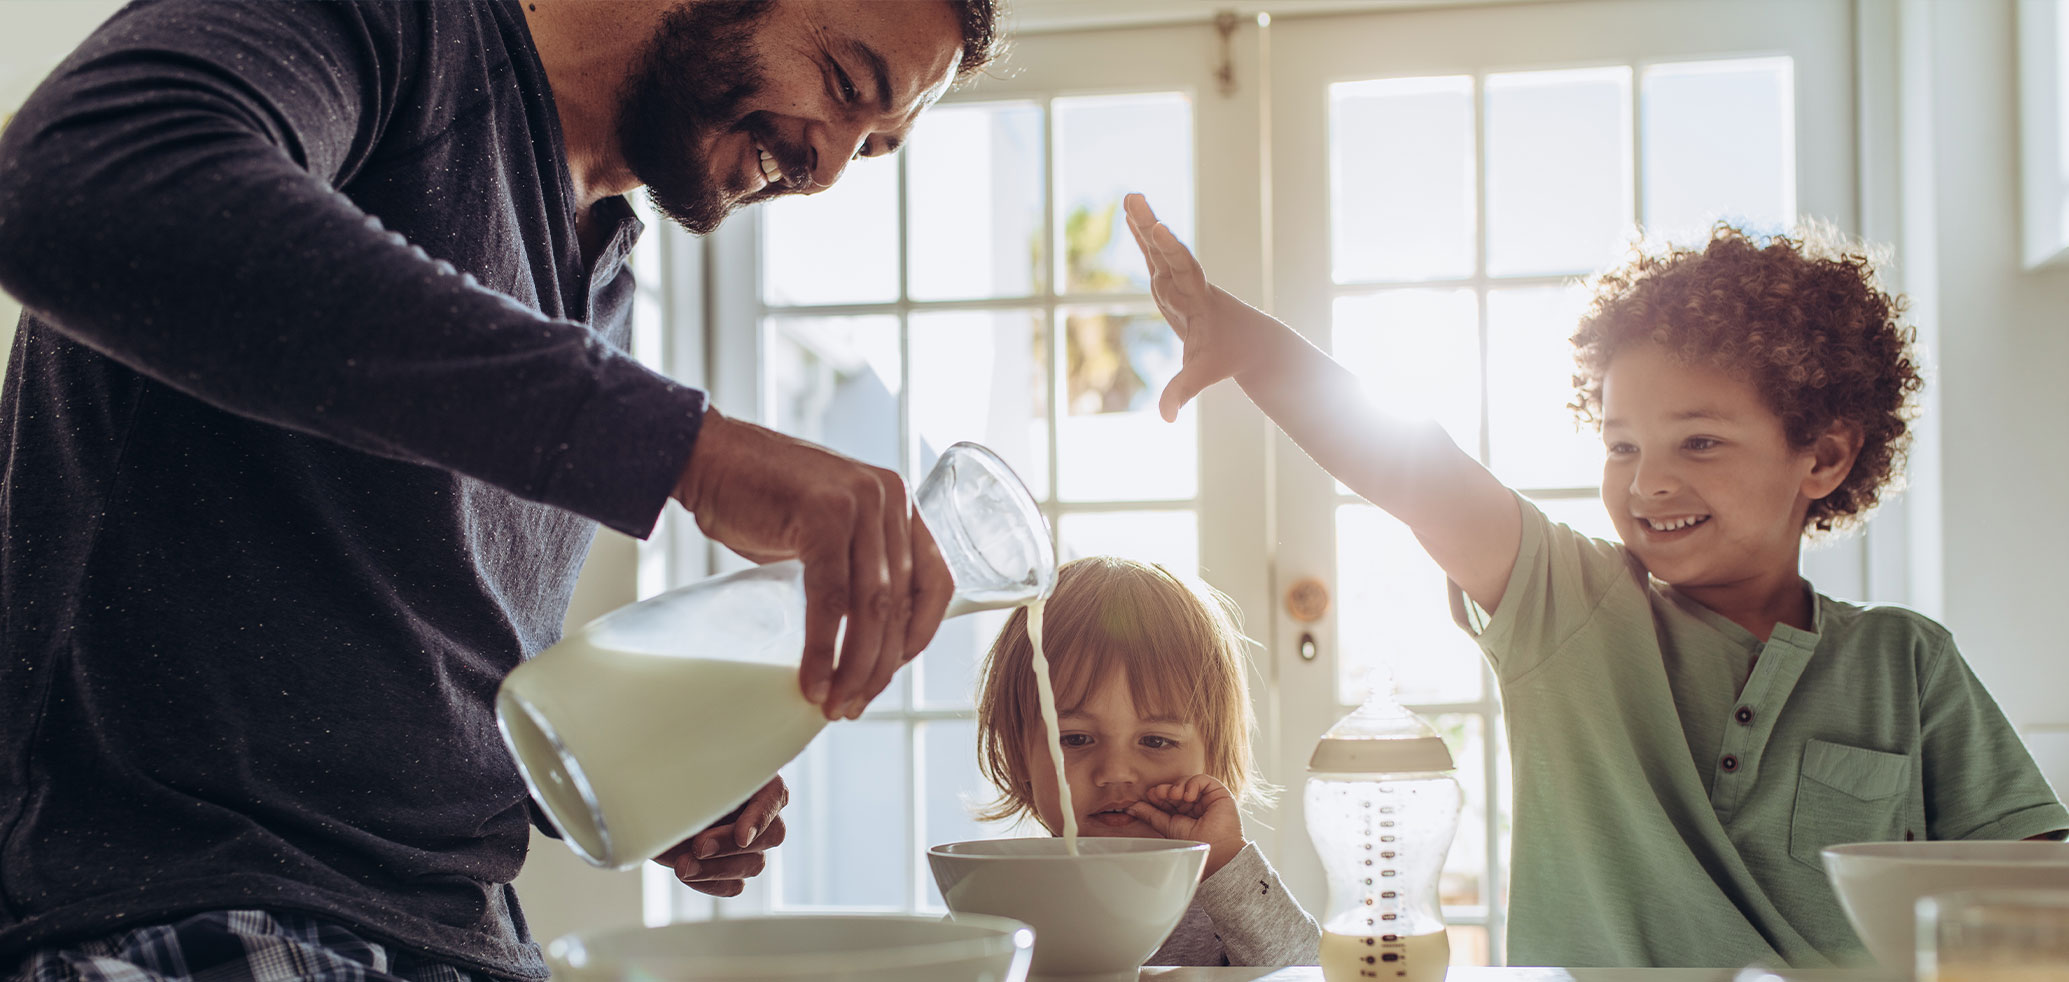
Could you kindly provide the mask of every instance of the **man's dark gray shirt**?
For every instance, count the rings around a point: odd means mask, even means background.
[[[25,305],[0,404],[0,969],[27,950],[216,907],[302,909],[460,966],[518,978],[545,974],[510,889],[529,839],[524,788],[494,729],[492,694],[509,669],[554,641],[595,523],[647,535],[692,450],[704,396],[649,372],[624,353],[633,285],[622,260],[641,228],[622,198],[595,207],[605,247],[585,261],[556,107],[516,3],[225,3],[159,0],[125,8],[61,65],[0,136],[0,284]]]

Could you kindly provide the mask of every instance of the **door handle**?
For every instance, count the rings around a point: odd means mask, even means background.
[[[1297,581],[1288,588],[1284,602],[1289,615],[1302,623],[1313,623],[1319,621],[1327,611],[1330,599],[1328,589],[1320,578],[1308,577]]]
[[[1312,624],[1322,619],[1329,606],[1329,592],[1323,580],[1308,576],[1297,581],[1288,588],[1284,602],[1290,616],[1305,624]],[[1312,662],[1319,656],[1318,643],[1313,631],[1303,629],[1297,644],[1297,653],[1303,661]]]

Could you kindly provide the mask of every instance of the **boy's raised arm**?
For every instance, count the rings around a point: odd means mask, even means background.
[[[1182,369],[1163,392],[1160,408],[1167,421],[1204,388],[1224,378],[1234,378],[1249,398],[1325,469],[1355,492],[1406,523],[1439,566],[1481,607],[1494,610],[1515,562],[1522,522],[1512,493],[1474,459],[1460,450],[1434,421],[1402,419],[1379,411],[1364,395],[1355,376],[1293,330],[1209,283],[1193,254],[1154,215],[1143,196],[1131,193],[1125,200],[1128,224],[1148,263],[1155,302],[1184,345]]]

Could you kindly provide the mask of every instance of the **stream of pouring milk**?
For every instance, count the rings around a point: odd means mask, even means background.
[[[1077,840],[1078,829],[1060,741],[1060,727],[1048,662],[1044,654],[1042,639],[1042,617],[1045,601],[1039,598],[1028,605],[1028,633],[1032,649],[1032,666],[1035,676],[1040,707],[1050,759],[1055,771],[1059,797],[1059,806],[1063,816],[1063,834],[1067,855],[1078,856]]]

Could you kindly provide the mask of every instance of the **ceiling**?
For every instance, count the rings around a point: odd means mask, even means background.
[[[1244,15],[1269,12],[1274,18],[1353,12],[1373,12],[1500,3],[1539,2],[1543,0],[1031,0],[1004,0],[1008,35],[1084,29],[1211,21],[1221,11],[1232,10]]]

